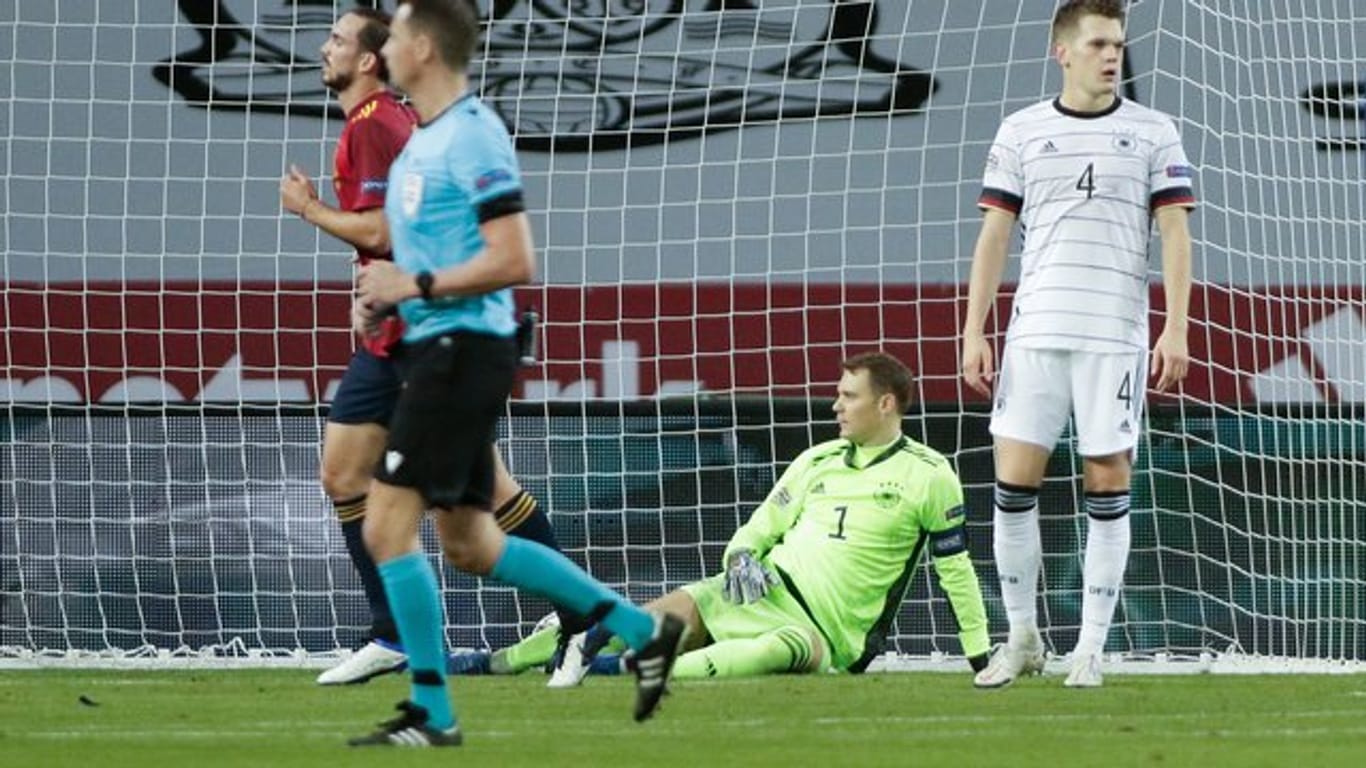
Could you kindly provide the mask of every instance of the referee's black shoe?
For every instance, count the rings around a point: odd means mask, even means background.
[[[687,625],[683,620],[669,613],[663,613],[657,617],[654,635],[648,645],[635,654],[634,664],[637,681],[637,695],[634,717],[637,722],[643,722],[653,714],[666,690],[667,683],[687,632]]]
[[[376,746],[421,747],[459,747],[464,739],[458,725],[444,731],[429,725],[429,715],[428,710],[406,699],[395,707],[402,713],[399,717],[381,724],[379,729],[365,736],[350,739],[348,744],[353,747]]]

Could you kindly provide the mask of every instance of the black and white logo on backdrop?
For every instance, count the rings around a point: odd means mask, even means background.
[[[481,0],[484,38],[471,75],[486,100],[502,114],[522,149],[576,151],[647,145],[776,120],[845,115],[905,114],[922,109],[937,85],[931,74],[894,58],[904,31],[897,24],[883,24],[876,0],[491,0]],[[318,116],[337,109],[318,81],[318,51],[334,18],[334,0],[196,0],[178,0],[181,16],[196,29],[199,44],[172,53],[155,67],[154,76],[190,104],[210,109],[247,110]]]
[[[1366,121],[1366,81],[1341,81],[1323,83],[1310,87],[1302,96],[1302,104],[1309,113],[1321,119],[1326,125],[1317,129],[1316,145],[1322,151],[1366,149],[1366,135],[1361,128]]]

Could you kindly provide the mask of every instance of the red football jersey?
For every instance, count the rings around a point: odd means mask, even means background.
[[[335,151],[333,179],[335,193],[342,210],[353,212],[381,208],[384,204],[390,166],[408,140],[417,121],[416,114],[386,90],[380,90],[350,111]],[[379,335],[362,339],[362,343],[374,354],[384,357],[401,336],[402,326],[395,315],[386,320]],[[390,259],[390,254],[357,249],[356,258],[363,265],[374,259]]]

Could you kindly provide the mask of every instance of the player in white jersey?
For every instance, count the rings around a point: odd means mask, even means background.
[[[1084,469],[1084,505],[1088,518],[1081,629],[1066,686],[1091,688],[1102,684],[1100,658],[1109,630],[1130,549],[1129,500],[1131,468],[1148,376],[1148,243],[1153,220],[1161,236],[1166,319],[1164,329],[1151,351],[1151,365],[1157,391],[1169,391],[1184,379],[1189,363],[1187,338],[1191,251],[1188,217],[1194,204],[1191,170],[1170,117],[1121,98],[1117,92],[1124,45],[1124,7],[1121,0],[1068,0],[1056,11],[1052,28],[1054,54],[1063,72],[1063,88],[1059,97],[1007,116],[989,153],[979,205],[985,214],[975,249],[963,337],[962,370],[966,385],[994,400],[991,427],[995,448],[994,553],[1010,627],[1008,642],[974,681],[979,687],[996,688],[1043,669],[1043,646],[1036,621],[1036,592],[1042,558],[1037,502],[1048,459],[1070,418],[1074,418]],[[1000,285],[1015,219],[1024,229],[1021,279],[1014,298],[998,381],[984,325]]]

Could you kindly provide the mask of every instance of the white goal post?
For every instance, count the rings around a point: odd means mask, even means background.
[[[500,434],[511,469],[549,512],[569,556],[638,601],[717,570],[724,543],[796,452],[832,432],[828,403],[842,357],[882,346],[913,366],[922,402],[907,430],[955,459],[968,491],[971,544],[997,638],[1005,629],[991,558],[991,465],[984,404],[957,379],[957,346],[986,150],[1003,115],[1054,94],[1060,81],[1046,45],[1053,2],[1030,0],[478,0],[486,29],[472,78],[516,135],[540,254],[541,282],[517,294],[543,316],[541,361],[524,372]],[[316,53],[343,0],[22,0],[0,4],[0,159],[6,172],[0,190],[0,665],[58,663],[313,664],[357,643],[368,622],[359,585],[316,477],[322,416],[351,348],[346,319],[352,267],[345,247],[279,211],[278,176],[293,161],[327,182],[341,115],[319,82]],[[1152,397],[1134,483],[1134,551],[1108,651],[1139,671],[1360,670],[1366,662],[1366,167],[1366,5],[1352,0],[1143,0],[1130,4],[1124,96],[1174,115],[1194,167],[1196,272],[1191,331],[1194,368],[1181,399]],[[1042,498],[1045,558],[1041,619],[1050,648],[1070,649],[1078,630],[1080,598],[1079,458],[1065,445],[1054,457]],[[523,635],[548,609],[544,602],[443,570],[449,641],[455,647],[501,646]],[[952,616],[928,569],[917,570],[879,668],[961,668]],[[1152,297],[1161,306],[1160,264],[1153,249]]]

